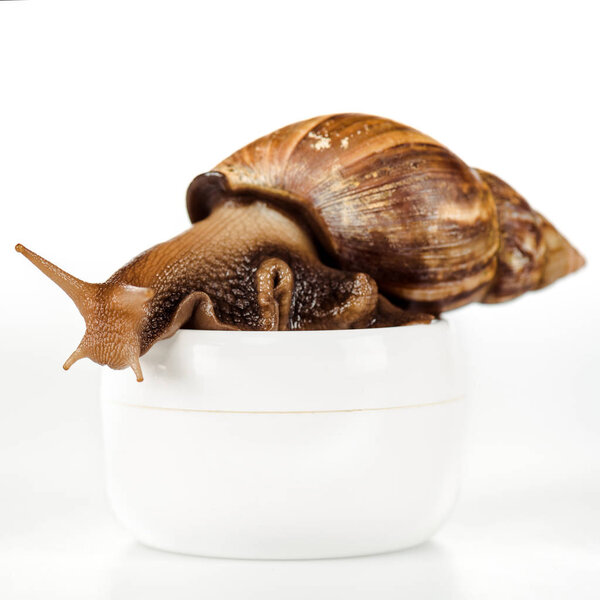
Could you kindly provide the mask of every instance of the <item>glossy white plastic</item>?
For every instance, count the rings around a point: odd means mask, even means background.
[[[116,516],[142,543],[165,550],[209,556],[282,559],[339,557],[384,552],[416,545],[428,539],[449,515],[458,491],[464,412],[461,377],[453,338],[447,322],[438,321],[433,324],[381,329],[308,332],[247,332],[179,331],[174,337],[156,345],[142,361],[145,379],[140,385],[129,372],[103,371],[102,397],[108,490]]]

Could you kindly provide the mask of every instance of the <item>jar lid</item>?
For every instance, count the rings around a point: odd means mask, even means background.
[[[102,370],[102,400],[134,406],[177,410],[223,412],[269,412],[280,413],[367,410],[416,406],[453,401],[462,395],[463,384],[459,359],[452,330],[445,320],[437,320],[430,324],[373,329],[321,331],[263,332],[180,330],[172,338],[159,342],[140,360],[145,380],[139,384],[130,371]]]

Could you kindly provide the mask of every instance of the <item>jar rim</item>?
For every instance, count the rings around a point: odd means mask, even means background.
[[[173,336],[156,344],[141,360],[145,381],[139,384],[129,371],[117,372],[105,369],[102,374],[102,396],[104,400],[132,406],[179,409],[200,412],[262,412],[277,413],[348,412],[357,410],[382,409],[434,404],[462,397],[464,388],[457,364],[453,328],[443,319],[431,324],[384,328],[331,331],[271,332],[180,330]]]

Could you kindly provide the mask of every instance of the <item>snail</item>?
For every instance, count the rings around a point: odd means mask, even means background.
[[[139,382],[143,379],[139,359],[154,343],[175,333],[182,326],[203,329],[244,330],[289,330],[357,328],[428,323],[440,313],[475,301],[491,303],[507,301],[529,290],[539,289],[584,265],[584,259],[554,227],[505,182],[490,173],[471,168],[433,138],[391,120],[359,114],[337,114],[310,119],[284,127],[242,148],[210,171],[194,178],[187,191],[187,208],[193,226],[175,238],[146,250],[112,275],[105,283],[93,284],[79,280],[19,244],[16,248],[69,295],[85,319],[86,331],[81,343],[64,364],[65,370],[83,356],[116,369],[131,367]]]

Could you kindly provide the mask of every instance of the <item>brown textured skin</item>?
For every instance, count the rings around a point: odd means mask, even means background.
[[[341,329],[429,323],[433,316],[402,310],[379,297],[377,285],[369,275],[330,268],[322,264],[310,236],[291,218],[262,202],[244,203],[229,201],[216,208],[211,215],[180,235],[142,253],[116,272],[104,284],[89,284],[76,279],[19,244],[16,248],[63,288],[76,303],[86,322],[86,332],[78,348],[64,365],[68,369],[76,360],[85,357],[117,369],[131,366],[140,381],[142,377],[138,359],[157,341],[171,335],[182,326],[206,329],[266,330]]]
[[[193,222],[204,218],[216,206],[231,195],[265,199],[286,210],[311,229],[329,263],[345,270],[366,272],[376,280],[381,290],[404,306],[437,314],[473,301],[497,302],[538,287],[539,282],[560,277],[584,264],[582,257],[544,219],[546,230],[538,225],[538,245],[525,255],[533,264],[514,271],[516,264],[509,256],[513,240],[523,235],[527,222],[539,220],[525,202],[521,209],[508,210],[505,189],[500,190],[492,175],[471,169],[454,154],[427,135],[388,119],[358,114],[341,114],[319,117],[285,127],[249,144],[216,166],[213,172],[196,177],[188,192],[188,211]],[[556,239],[557,252],[550,261],[544,237],[548,234]],[[540,268],[554,272],[551,277],[536,274]],[[564,255],[558,268],[555,261],[561,251]]]

